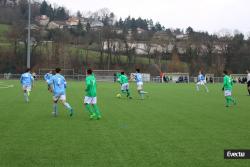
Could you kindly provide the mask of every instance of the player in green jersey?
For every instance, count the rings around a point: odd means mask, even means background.
[[[223,89],[226,101],[226,107],[229,107],[232,102],[235,106],[236,102],[234,98],[232,98],[232,94],[233,80],[230,76],[226,70],[222,73],[224,73],[223,86],[222,91]]]
[[[120,81],[121,86],[121,90],[122,94],[126,94],[126,95],[129,99],[133,98],[130,96],[129,85],[128,78],[125,74],[124,71],[122,71],[118,79],[119,83]]]
[[[85,105],[87,110],[89,111],[90,115],[90,119],[95,119],[93,118],[100,119],[101,119],[101,113],[97,105],[97,101],[96,80],[94,74],[93,74],[91,69],[88,69],[87,71],[87,75],[85,85],[86,83],[86,90],[85,88],[86,94],[84,99],[84,103]]]
[[[121,75],[122,74],[117,72],[116,75],[117,80],[119,81],[119,79]]]

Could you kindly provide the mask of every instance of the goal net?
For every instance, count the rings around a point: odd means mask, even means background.
[[[245,74],[231,74],[232,79],[236,82],[239,83],[247,83],[247,75]]]
[[[116,74],[121,72],[121,70],[93,70],[93,72],[95,75],[97,81],[105,81],[116,82],[116,78],[117,80],[116,76],[117,76]],[[86,73],[87,75],[87,70]]]
[[[189,83],[190,80],[189,73],[163,73],[163,77],[162,75],[161,80],[164,84],[164,82],[169,83],[167,82],[174,83]]]
[[[206,82],[209,83],[214,83],[215,81],[215,79],[214,74],[205,74]],[[198,76],[194,77],[191,77],[190,82],[195,82],[195,84],[198,80]]]
[[[209,83],[214,83],[215,81],[214,74],[207,74],[205,75],[206,79],[206,82]]]

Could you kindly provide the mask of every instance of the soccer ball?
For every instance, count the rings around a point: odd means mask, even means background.
[[[116,96],[117,98],[121,98],[121,94],[118,93]]]

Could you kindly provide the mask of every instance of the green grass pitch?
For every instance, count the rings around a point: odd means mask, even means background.
[[[133,100],[115,98],[115,94],[119,92],[119,84],[109,83],[98,83],[98,103],[103,115],[102,120],[89,120],[88,114],[83,107],[82,101],[84,94],[84,83],[68,81],[67,100],[75,110],[75,114],[71,119],[61,104],[59,110],[59,118],[52,117],[52,96],[47,90],[47,85],[41,81],[37,82],[31,94],[31,100],[29,104],[24,103],[22,91],[18,81],[0,81],[6,84],[14,84],[13,88],[4,89],[0,87],[0,167],[7,167],[123,167],[237,167],[250,167],[250,160],[224,160],[223,155],[224,149],[250,149],[250,107],[245,85],[235,85],[233,94],[237,99],[237,106],[226,109],[221,84],[209,85],[210,92],[208,94],[204,91],[196,92],[194,84],[145,84],[145,90],[151,93],[144,101],[138,99],[135,84],[131,84]]]

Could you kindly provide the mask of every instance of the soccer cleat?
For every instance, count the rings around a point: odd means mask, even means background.
[[[57,112],[52,112],[52,115],[55,117],[57,117]]]
[[[95,118],[98,120],[102,119],[101,118],[101,116],[99,115]]]
[[[95,114],[91,114],[90,117],[91,120],[95,118],[97,116]]]

